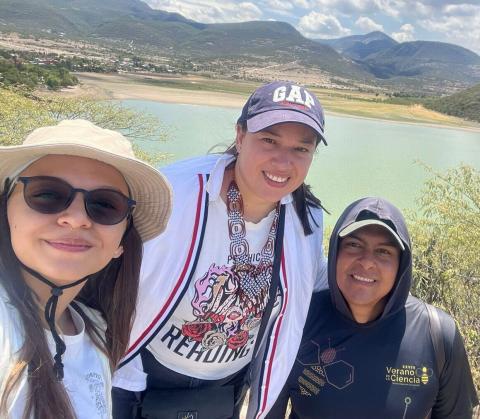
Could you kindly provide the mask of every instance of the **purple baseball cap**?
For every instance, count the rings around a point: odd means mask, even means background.
[[[321,141],[327,144],[324,134],[324,128],[325,122],[323,108],[315,95],[302,86],[286,81],[276,81],[264,85],[255,90],[243,107],[241,115],[237,121],[238,125],[246,122],[248,132],[257,132],[275,124],[287,122],[298,122],[309,126],[317,133]]]

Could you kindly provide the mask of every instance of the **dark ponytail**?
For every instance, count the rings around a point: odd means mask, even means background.
[[[309,185],[302,183],[296,190],[292,192],[294,207],[302,225],[305,235],[307,236],[313,233],[313,231],[310,222],[310,218],[314,223],[318,228],[318,224],[313,215],[310,208],[320,208],[328,214],[330,214],[328,210],[324,208],[320,201],[313,193]]]

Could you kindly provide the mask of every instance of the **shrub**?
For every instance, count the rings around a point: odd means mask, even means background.
[[[440,174],[427,167],[433,177],[427,181],[423,193],[418,202],[420,210],[410,216],[410,231],[413,243],[414,283],[412,294],[450,313],[455,319],[464,339],[477,391],[480,391],[480,259],[479,255],[480,241],[480,172],[472,167],[464,165]]]

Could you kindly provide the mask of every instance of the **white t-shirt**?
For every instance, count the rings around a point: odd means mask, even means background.
[[[83,319],[73,308],[69,307],[71,315],[78,333],[72,336],[62,336],[67,348],[62,358],[64,366],[64,384],[78,419],[108,419],[112,418],[111,407],[111,375],[109,369],[107,357],[95,346],[86,333]],[[17,354],[23,343],[23,333],[19,313],[10,303],[4,289],[0,285],[0,391],[2,395],[10,370],[17,358]],[[22,417],[24,410],[28,384],[25,372],[10,399],[7,418],[17,419]],[[47,341],[53,357],[55,353],[55,345],[51,332],[46,330]]]
[[[233,270],[234,262],[230,253],[230,240],[226,205],[221,198],[209,203],[208,216],[202,248],[193,278],[185,294],[169,319],[150,344],[148,348],[161,364],[179,373],[201,379],[213,380],[226,377],[238,371],[251,361],[256,338],[259,328],[266,300],[259,301],[254,297],[255,289],[248,295],[245,291],[246,285],[241,285]],[[275,216],[274,210],[258,223],[245,222],[246,236],[249,247],[249,262],[258,266],[261,251],[265,244]],[[276,301],[271,318],[275,318],[280,302]],[[259,280],[255,279],[255,287]]]

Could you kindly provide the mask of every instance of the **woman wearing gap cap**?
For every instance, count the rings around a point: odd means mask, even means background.
[[[69,419],[106,419],[111,417],[111,373],[126,349],[136,298],[143,243],[164,230],[171,208],[171,190],[165,178],[151,166],[135,159],[129,141],[119,133],[100,128],[87,121],[73,120],[34,130],[20,146],[0,147],[0,379],[0,418]],[[95,310],[80,302],[95,306]]]
[[[264,417],[281,389],[295,359],[312,291],[326,287],[326,266],[322,248],[322,210],[320,202],[309,190],[304,182],[317,147],[325,142],[323,109],[314,94],[305,88],[289,82],[277,81],[258,88],[247,101],[237,122],[235,144],[222,155],[210,155],[176,163],[162,170],[173,186],[174,198],[172,217],[165,232],[145,245],[136,315],[132,330],[129,348],[114,381],[114,418],[144,417],[164,419],[182,417],[211,419],[237,417],[248,385],[251,389],[249,417]],[[135,395],[140,393],[141,411],[132,412]]]

